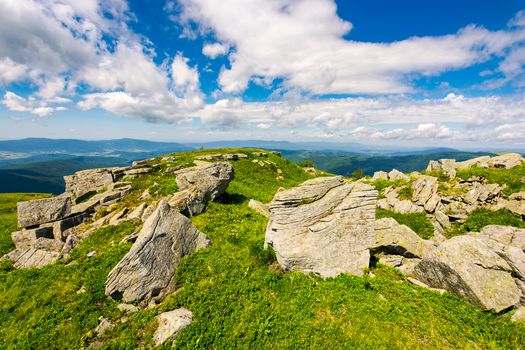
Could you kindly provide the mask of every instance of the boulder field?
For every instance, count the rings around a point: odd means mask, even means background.
[[[274,251],[281,270],[316,274],[324,278],[331,278],[343,274],[362,276],[376,261],[399,269],[411,282],[440,292],[447,291],[465,299],[485,310],[499,312],[525,306],[525,229],[494,225],[448,239],[443,235],[454,221],[462,221],[476,208],[513,208],[513,212],[523,215],[524,194],[504,195],[503,186],[476,177],[466,180],[455,179],[458,194],[442,195],[439,179],[431,174],[414,173],[409,176],[396,170],[376,173],[372,179],[350,181],[339,175],[313,178],[293,188],[279,189],[270,203],[261,203],[252,199],[246,204],[269,219],[265,233],[265,247]],[[181,259],[213,243],[192,224],[191,217],[205,211],[209,202],[220,198],[234,177],[234,161],[249,158],[243,153],[200,156],[195,166],[163,168],[152,160],[139,161],[128,167],[85,170],[66,177],[66,192],[58,196],[18,203],[18,222],[22,230],[11,233],[16,249],[3,257],[13,261],[16,268],[39,268],[67,257],[79,242],[100,227],[130,220],[139,223],[137,231],[125,239],[133,243],[130,250],[108,274],[104,290],[108,297],[126,302],[135,302],[144,307],[160,300],[176,289],[176,272]],[[480,167],[509,168],[522,164],[523,159],[511,154],[491,158],[487,157],[461,162],[450,160],[430,161],[429,171],[442,171],[454,179],[456,170],[475,165]],[[408,227],[391,218],[376,219],[376,208],[403,213],[425,213],[435,226],[434,237],[424,240]],[[124,200],[135,189],[132,180],[155,174],[162,177],[161,171],[175,177],[176,190],[159,198],[152,198],[153,187],[142,189],[132,207]],[[180,309],[158,316],[161,326],[155,335],[155,344],[161,344],[191,322],[192,314],[190,310]],[[392,185],[378,193],[372,180],[390,181],[403,184],[405,189]],[[267,157],[266,152],[257,152],[259,157]],[[262,164],[268,164],[265,160],[255,159]]]

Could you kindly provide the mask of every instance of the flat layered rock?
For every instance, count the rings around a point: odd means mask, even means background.
[[[99,169],[90,169],[77,172],[73,175],[67,176],[64,177],[66,187],[66,191],[72,194],[76,198],[80,197],[90,192],[95,192],[109,186],[115,182],[112,168],[101,168]]]
[[[131,249],[117,265],[109,273],[106,283],[105,294],[115,299],[121,299],[126,302],[137,301],[151,298],[169,292],[174,285],[176,271],[181,259],[185,256],[209,245],[209,240],[193,226],[190,220],[162,200],[154,212],[146,221]]]
[[[361,183],[346,183],[342,177],[326,177],[309,180],[292,189],[278,191],[270,205],[270,219],[266,230],[265,245],[274,248],[279,263],[284,270],[289,270],[318,273],[323,277],[332,277],[342,273],[362,275],[363,269],[369,266],[370,255],[369,248],[374,240],[374,223],[377,192],[369,185]]]
[[[29,227],[62,219],[68,216],[71,212],[72,203],[71,201],[71,197],[67,195],[63,195],[54,197],[39,199],[22,202],[17,203],[18,225],[20,227]]]
[[[26,268],[39,268],[57,262],[61,255],[60,252],[41,249],[30,248],[28,249],[16,249],[8,254],[6,254],[5,258],[10,259],[13,263],[14,267],[19,269]]]
[[[485,310],[492,310],[499,312],[519,303],[521,292],[512,276],[513,270],[509,264],[493,250],[491,246],[481,239],[470,236],[456,236],[442,243],[434,250],[430,256],[421,260],[414,268],[413,277],[434,288],[445,289],[469,301]]]
[[[375,221],[375,238],[370,247],[374,252],[384,252],[388,254],[393,254],[411,258],[422,258],[429,255],[433,246],[429,241],[426,241],[421,238],[411,229],[404,225],[400,225],[397,221],[392,218],[383,218]]]
[[[162,313],[157,316],[158,327],[153,336],[156,347],[164,343],[168,340],[174,340],[180,331],[188,326],[192,323],[193,316],[192,312],[186,309],[182,308]]]

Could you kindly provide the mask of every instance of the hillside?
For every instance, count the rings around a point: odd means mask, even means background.
[[[250,198],[268,204],[280,188],[292,188],[314,177],[330,175],[321,171],[307,171],[277,154],[255,149],[217,149],[168,155],[122,170],[128,174],[116,190],[122,197],[111,205],[98,207],[95,215],[79,227],[79,235],[89,232],[66,257],[41,268],[15,269],[12,262],[0,260],[0,349],[70,349],[87,348],[116,349],[153,348],[158,314],[183,307],[193,312],[193,322],[178,334],[174,344],[177,349],[213,348],[272,349],[424,348],[428,349],[477,348],[520,349],[525,343],[525,326],[510,322],[510,313],[487,312],[452,293],[442,293],[415,285],[396,269],[380,262],[372,264],[361,277],[345,274],[325,279],[314,273],[283,272],[272,251],[263,249],[268,218],[249,206]],[[209,154],[245,154],[229,161],[236,173],[223,194],[208,204],[201,214],[190,215],[191,223],[211,241],[210,245],[182,258],[176,272],[176,287],[164,299],[132,302],[139,310],[119,309],[120,301],[108,297],[105,289],[108,274],[131,249],[130,235],[139,231],[143,221],[126,219],[143,201],[150,207],[168,195],[172,203],[183,190],[176,178],[199,157],[210,160]],[[0,256],[14,248],[10,233],[16,228],[16,202],[41,196],[29,194],[1,194],[0,199]],[[458,171],[458,179],[480,174],[503,183],[504,179],[525,176],[521,167],[513,170],[481,170],[474,168]],[[382,197],[389,186],[402,195],[413,181],[383,179],[365,180],[373,184]],[[76,204],[81,205],[105,196],[111,189],[106,184],[97,190],[78,194]],[[419,233],[425,230],[427,216],[414,217],[403,214],[397,217]],[[441,188],[450,191],[442,170],[438,170]],[[100,331],[100,317],[111,323],[105,331]],[[523,185],[514,184],[512,193],[523,191]],[[170,349],[171,340],[160,347]],[[392,212],[385,209],[384,216],[393,216]],[[514,214],[518,226],[524,222]],[[79,190],[73,181],[71,191]]]

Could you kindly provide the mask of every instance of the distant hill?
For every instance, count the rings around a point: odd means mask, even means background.
[[[358,155],[341,152],[328,152],[296,151],[283,151],[283,156],[294,161],[299,162],[305,160],[310,160],[314,162],[319,169],[341,175],[350,175],[358,169],[362,169],[366,175],[372,175],[375,171],[382,170],[388,171],[395,168],[403,172],[419,171],[423,170],[427,167],[429,160],[434,160],[446,158],[455,159],[459,161],[465,160],[485,155],[495,155],[494,153],[486,152],[472,152],[450,151],[433,153],[429,151],[421,152],[417,154],[385,156],[374,156]]]

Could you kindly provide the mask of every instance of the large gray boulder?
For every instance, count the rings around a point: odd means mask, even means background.
[[[180,192],[175,193],[169,200],[169,204],[188,216],[199,214],[205,210],[207,203],[214,200],[224,193],[230,182],[234,177],[234,170],[230,163],[224,162],[219,163],[210,163],[184,169],[177,172],[176,181]]]
[[[68,216],[71,212],[71,197],[67,195],[63,195],[54,197],[39,199],[22,202],[17,203],[18,225],[20,227],[29,227],[62,219]]]
[[[106,283],[105,294],[116,299],[121,299],[127,302],[149,299],[167,293],[173,288],[176,270],[182,258],[209,245],[209,240],[193,226],[190,220],[162,200],[154,212],[145,222],[136,241],[130,250],[118,264],[109,273]]]
[[[521,154],[515,153],[508,153],[506,154],[490,158],[488,162],[490,167],[500,168],[504,168],[508,169],[521,165],[524,160]]]
[[[265,246],[271,246],[275,251],[277,259],[283,269],[317,273],[324,277],[332,277],[344,272],[362,276],[363,270],[369,266],[370,255],[369,248],[375,239],[374,226],[377,192],[372,186],[358,182],[348,184],[341,176],[336,177],[325,177],[309,180],[298,186],[291,189],[278,191],[270,205],[270,217],[266,231]]]
[[[421,260],[414,268],[413,277],[434,288],[445,289],[466,299],[485,310],[502,311],[519,303],[521,292],[512,276],[513,270],[505,260],[497,254],[485,240],[470,236],[458,236],[445,241],[432,251],[430,256]]]

